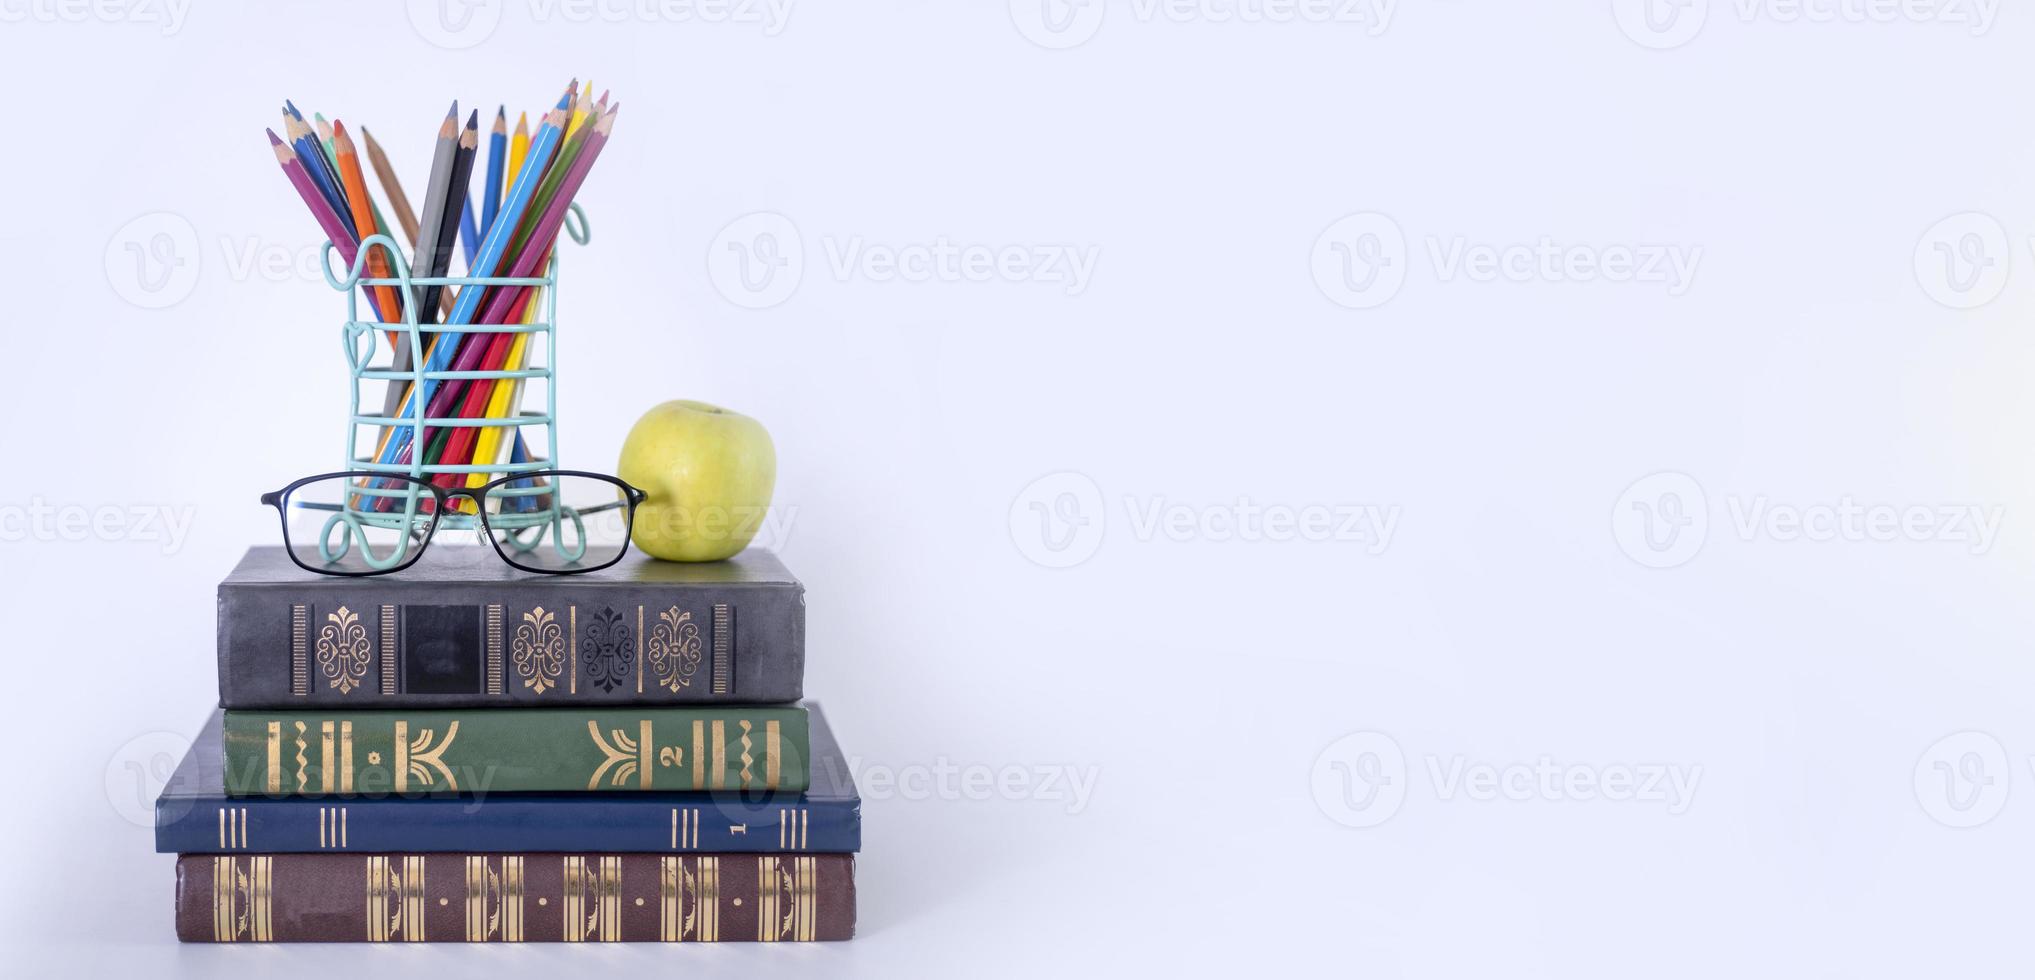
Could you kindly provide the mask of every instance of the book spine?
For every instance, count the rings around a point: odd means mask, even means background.
[[[805,625],[803,590],[795,585],[731,586],[558,583],[475,584],[411,582],[398,576],[296,586],[223,584],[219,590],[218,642],[222,706],[255,709],[356,708],[443,708],[555,704],[652,705],[791,702],[802,697]]]
[[[575,710],[559,709],[331,713],[321,712],[225,712],[223,730],[226,793],[231,796],[412,797],[430,794],[616,790],[803,791],[808,785],[809,734],[806,710],[800,707]]]
[[[156,851],[183,854],[453,852],[584,852],[597,850],[654,853],[851,853],[860,850],[860,803],[850,800],[746,800],[725,795],[646,794],[578,796],[429,797],[415,800],[327,800],[207,797],[161,799],[157,806]]]
[[[856,918],[852,855],[471,854],[311,854],[184,856],[177,863],[176,920],[179,939],[188,942],[598,942],[829,941],[851,939]]]

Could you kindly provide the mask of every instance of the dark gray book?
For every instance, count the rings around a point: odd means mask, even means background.
[[[281,546],[253,547],[218,589],[221,704],[236,709],[286,709],[331,706],[390,708],[791,702],[803,697],[804,589],[772,552],[753,548],[727,561],[685,564],[632,555],[610,568],[580,575],[550,576],[518,571],[487,548],[440,543],[408,570],[363,579],[318,575],[295,566]]]

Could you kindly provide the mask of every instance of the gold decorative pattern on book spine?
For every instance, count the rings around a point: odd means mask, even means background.
[[[218,841],[220,849],[235,850],[245,850],[247,846],[247,809],[243,807],[226,807],[218,811]]]
[[[709,788],[722,789],[725,783],[726,757],[726,740],[725,721],[715,720],[711,723],[712,743],[712,756],[709,772]]]
[[[715,604],[712,608],[712,657],[711,676],[712,692],[717,695],[728,694],[730,669],[733,651],[733,608],[727,604]]]
[[[503,625],[504,607],[499,604],[488,604],[486,608],[486,690],[489,695],[503,695],[503,663],[504,659],[503,638]]]
[[[319,831],[320,835],[319,844],[320,849],[344,849],[348,848],[347,837],[347,807],[321,807],[319,811],[320,819]]]
[[[561,940],[567,942],[580,942],[585,939],[589,926],[585,919],[584,858],[574,855],[562,856],[561,915]]]
[[[396,790],[399,794],[407,790],[409,782],[413,777],[420,786],[450,791],[459,789],[454,774],[442,760],[442,756],[457,737],[459,722],[454,720],[448,725],[443,740],[432,746],[435,733],[432,729],[420,729],[414,738],[409,737],[408,721],[396,721],[394,732],[395,754],[394,779]],[[433,770],[444,778],[444,785],[434,787]]]
[[[753,763],[751,734],[752,724],[749,719],[743,719],[738,722],[741,732],[739,741],[741,749],[739,757],[741,764],[739,776],[741,790],[748,791],[752,781],[751,768]]]
[[[365,626],[351,609],[343,605],[326,617],[327,621],[318,633],[315,643],[315,657],[320,674],[326,678],[329,686],[344,696],[363,684],[374,658],[373,649]]]
[[[296,604],[291,606],[291,692],[293,696],[309,696],[308,655],[308,619],[309,611],[306,605]]]
[[[671,846],[674,850],[695,849],[699,848],[699,822],[701,812],[699,808],[674,808],[671,812]]]
[[[539,606],[523,614],[511,640],[509,656],[523,687],[538,696],[558,687],[561,673],[565,670],[566,641],[563,631],[554,613]]]
[[[579,652],[577,625],[577,605],[569,605],[570,642],[567,651],[569,682],[568,693],[576,694],[577,670],[577,665],[579,658]]]
[[[468,942],[485,942],[498,937],[505,942],[524,942],[523,916],[524,892],[524,858],[520,856],[500,856],[498,865],[488,855],[470,855],[466,857],[465,937]]]
[[[353,761],[353,736],[352,721],[340,722],[340,753],[339,772],[340,792],[344,795],[350,795],[353,791],[354,768]]]
[[[781,732],[780,721],[770,720],[765,722],[766,738],[766,788],[774,790],[780,786],[781,776]]]
[[[802,850],[808,847],[809,815],[807,808],[786,808],[779,811],[779,848],[786,850]]]
[[[278,796],[281,792],[282,765],[281,760],[281,720],[269,720],[266,725],[266,788],[269,794]]]
[[[333,792],[335,785],[336,743],[334,721],[327,719],[320,724],[320,781],[322,793],[329,794]]]
[[[635,661],[636,693],[640,695],[643,691],[643,628],[644,610],[640,604],[637,610],[637,619],[635,635],[636,642]]]
[[[697,790],[705,788],[704,770],[705,746],[703,734],[705,725],[702,720],[696,719],[692,721],[691,732],[692,770],[691,788]]]
[[[241,871],[237,858],[216,856],[213,860],[213,910],[214,940],[220,942],[236,942],[244,935],[250,942],[268,942],[273,940],[272,895],[272,857],[257,856],[249,858],[246,871]]]
[[[397,607],[392,604],[384,604],[379,607],[381,693],[386,696],[396,694],[398,648],[397,643]]]

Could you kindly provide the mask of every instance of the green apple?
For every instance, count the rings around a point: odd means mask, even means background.
[[[624,442],[616,475],[649,495],[636,511],[631,540],[645,552],[664,560],[694,562],[726,559],[748,547],[765,518],[774,492],[776,461],[773,441],[764,426],[754,419],[701,401],[673,400],[652,408],[634,425]]]

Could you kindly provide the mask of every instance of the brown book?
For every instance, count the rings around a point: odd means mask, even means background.
[[[856,922],[852,854],[730,854],[712,855],[440,854],[415,855],[308,854],[181,856],[177,865],[176,920],[179,939],[189,942],[583,942],[826,941],[850,939]]]

